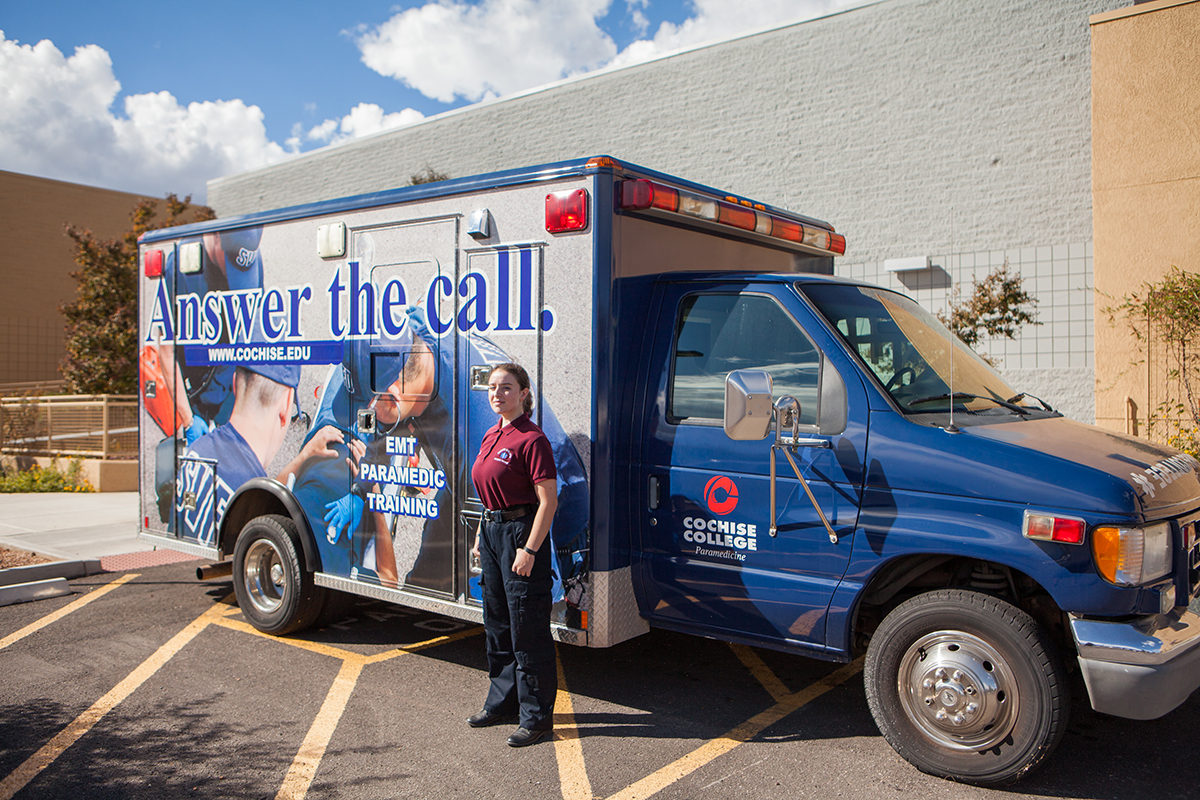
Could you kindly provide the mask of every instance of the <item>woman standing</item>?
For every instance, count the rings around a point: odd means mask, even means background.
[[[486,433],[472,469],[472,480],[486,510],[472,551],[482,565],[481,584],[489,673],[491,685],[482,710],[466,720],[471,727],[482,727],[517,720],[519,728],[506,740],[513,748],[531,745],[550,735],[557,682],[554,644],[550,629],[552,598],[551,546],[546,542],[557,506],[556,475],[551,445],[541,430],[529,417],[532,401],[529,377],[523,367],[509,362],[493,367],[488,380],[489,402],[501,420]]]

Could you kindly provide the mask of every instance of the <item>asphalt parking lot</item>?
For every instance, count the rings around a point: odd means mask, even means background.
[[[1200,701],[1196,697],[1160,721],[1131,722],[1093,714],[1077,703],[1065,741],[1040,771],[1008,790],[981,790],[925,776],[899,759],[878,733],[867,710],[858,664],[836,665],[658,631],[607,650],[559,649],[561,676],[555,740],[517,751],[504,745],[509,728],[468,729],[464,718],[478,709],[486,687],[482,638],[478,626],[364,600],[343,623],[284,639],[263,636],[243,622],[228,582],[198,583],[191,562],[75,579],[73,595],[0,609],[0,798],[159,798],[163,797],[312,798],[650,798],[976,798],[981,797],[1196,798]]]

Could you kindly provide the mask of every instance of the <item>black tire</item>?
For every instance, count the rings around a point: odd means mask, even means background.
[[[869,708],[881,732],[897,753],[923,772],[975,785],[1000,785],[1014,782],[1041,763],[1055,749],[1066,729],[1069,710],[1069,690],[1061,659],[1037,623],[1025,612],[995,597],[971,591],[938,590],[910,599],[892,611],[871,638],[864,669],[864,682]]]
[[[233,567],[233,582],[238,602],[246,619],[259,631],[277,636],[311,627],[325,603],[325,589],[314,584],[312,574],[303,570],[299,555],[299,536],[292,518],[276,515],[263,515],[250,520],[240,531],[234,550]]]
[[[322,608],[313,624],[318,629],[339,622],[350,614],[357,599],[357,595],[347,592],[325,588],[325,599]]]

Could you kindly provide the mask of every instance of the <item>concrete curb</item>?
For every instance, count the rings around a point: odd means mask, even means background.
[[[103,570],[99,559],[63,561],[14,567],[0,570],[0,587],[9,586],[56,578],[73,579],[101,573]]]
[[[43,580],[0,587],[0,607],[15,604],[40,600],[72,594],[72,590],[64,577]]]

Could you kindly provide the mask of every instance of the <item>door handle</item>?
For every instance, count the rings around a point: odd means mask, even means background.
[[[660,481],[658,477],[653,475],[649,477],[648,486],[648,504],[649,510],[658,510],[660,502]]]

